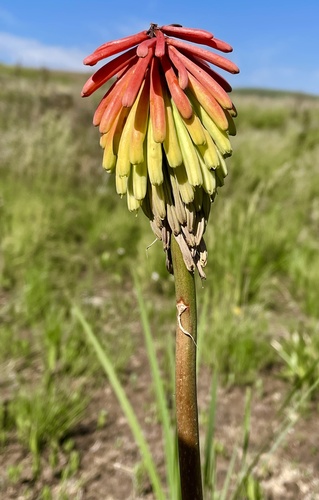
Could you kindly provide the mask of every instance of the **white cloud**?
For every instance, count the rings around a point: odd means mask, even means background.
[[[0,61],[9,64],[19,64],[23,66],[34,67],[45,67],[51,69],[57,69],[75,71],[88,70],[82,63],[83,59],[87,54],[76,48],[68,48],[57,46],[46,45],[35,39],[25,38],[12,35],[4,32],[0,32]]]

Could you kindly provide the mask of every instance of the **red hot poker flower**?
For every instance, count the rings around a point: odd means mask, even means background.
[[[103,44],[84,60],[84,64],[93,65],[105,58],[120,54],[108,62],[89,78],[83,87],[82,97],[88,96],[105,84],[112,82],[94,114],[93,124],[99,127],[101,135],[100,144],[104,150],[103,165],[106,170],[115,174],[117,192],[121,195],[127,194],[128,209],[132,211],[142,208],[149,219],[155,235],[162,241],[167,258],[167,268],[172,272],[170,241],[173,236],[179,245],[187,267],[191,272],[197,268],[201,278],[206,277],[202,268],[206,265],[207,253],[203,237],[212,203],[219,187],[223,185],[227,170],[224,158],[232,154],[229,135],[235,135],[236,130],[233,118],[237,115],[236,110],[228,94],[231,90],[229,83],[217,72],[211,68],[210,64],[230,73],[239,73],[238,67],[225,57],[201,46],[203,45],[225,53],[233,51],[230,45],[216,38],[209,31],[173,25],[158,26],[152,23],[149,29],[130,36]]]

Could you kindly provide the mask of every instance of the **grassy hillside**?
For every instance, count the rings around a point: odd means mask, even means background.
[[[169,364],[168,348],[174,335],[173,280],[167,273],[161,243],[149,246],[155,238],[143,213],[132,214],[127,211],[126,202],[115,194],[114,178],[102,170],[98,131],[91,124],[98,96],[82,100],[79,93],[87,76],[0,66],[0,387],[0,437],[3,454],[0,460],[0,498],[78,498],[82,489],[87,498],[97,498],[89,482],[90,463],[84,460],[88,449],[81,445],[81,430],[111,432],[113,400],[105,391],[106,381],[96,358],[71,312],[73,303],[78,304],[98,336],[133,398],[136,373],[146,360],[131,273],[132,268],[137,269],[152,323],[153,331],[165,371]],[[237,90],[232,95],[239,113],[233,155],[228,161],[229,174],[214,203],[206,236],[209,254],[206,283],[198,283],[201,369],[207,373],[219,371],[221,390],[240,391],[248,384],[263,398],[263,387],[285,380],[283,390],[295,396],[306,391],[319,377],[319,99],[312,96],[265,91]],[[314,393],[303,418],[311,418],[313,405],[318,405],[318,394]],[[150,398],[145,397],[145,413],[154,411]],[[311,457],[318,457],[318,446],[314,444]]]

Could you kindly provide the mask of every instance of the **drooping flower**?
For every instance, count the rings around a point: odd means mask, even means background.
[[[232,51],[231,45],[214,37],[209,31],[174,25],[158,26],[152,23],[149,29],[130,36],[103,44],[84,60],[84,64],[93,65],[103,59],[119,54],[104,65],[89,78],[83,87],[82,97],[88,96],[105,84],[109,85],[94,114],[93,122],[101,132],[100,143],[104,150],[103,165],[107,172],[114,173],[117,193],[126,196],[129,210],[134,211],[141,207],[149,219],[153,232],[163,243],[168,271],[172,272],[170,244],[171,238],[175,238],[182,252],[186,267],[193,272],[197,268],[201,278],[205,277],[203,269],[207,260],[207,251],[203,237],[206,227],[212,202],[227,173],[225,158],[232,153],[229,135],[235,135],[236,130],[233,118],[238,114],[229,96],[231,86],[210,64],[231,73],[239,73],[238,67],[228,59],[201,46],[203,45],[226,53]]]

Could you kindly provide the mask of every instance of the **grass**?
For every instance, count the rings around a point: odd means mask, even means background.
[[[237,442],[233,445],[232,454],[222,487],[218,489],[217,474],[218,454],[217,449],[218,443],[215,436],[217,405],[217,369],[212,379],[206,432],[204,442],[202,474],[204,491],[204,498],[222,500],[244,498],[248,500],[262,500],[264,496],[260,484],[252,473],[265,452],[272,453],[281,443],[297,421],[304,403],[312,396],[319,384],[318,376],[303,394],[294,391],[290,394],[295,396],[291,405],[289,400],[283,404],[281,410],[285,410],[287,416],[283,418],[279,426],[254,455],[253,460],[249,456],[249,449],[251,429],[251,389],[247,388],[243,418],[242,432],[237,437]],[[148,316],[138,280],[134,273],[134,283],[137,296],[147,353],[151,371],[152,384],[154,389],[157,409],[162,427],[162,435],[165,463],[165,481],[161,481],[154,457],[145,439],[143,429],[109,358],[103,349],[92,329],[77,306],[73,306],[73,313],[81,325],[89,343],[92,344],[101,365],[125,415],[142,459],[142,464],[138,466],[138,472],[146,472],[151,483],[154,497],[159,500],[166,498],[180,499],[179,476],[175,427],[175,410],[171,412],[165,393],[165,386],[157,356],[155,342],[151,330]],[[135,481],[138,481],[140,475],[136,473]],[[142,493],[137,486],[136,492]]]
[[[61,449],[71,470],[77,470],[78,456],[62,450],[66,437],[85,418],[91,392],[105,384],[103,371],[92,347],[85,340],[71,311],[70,302],[78,304],[121,381],[126,385],[131,375],[131,359],[142,343],[140,321],[131,270],[136,269],[157,350],[162,356],[166,394],[172,387],[170,371],[172,352],[167,349],[174,326],[173,283],[165,268],[164,255],[159,243],[152,245],[153,235],[143,214],[128,214],[126,203],[114,194],[114,179],[102,171],[97,131],[90,125],[97,98],[82,101],[79,96],[85,76],[0,66],[0,235],[0,364],[2,395],[0,401],[2,425],[0,438],[4,451],[9,453],[12,442],[18,443],[36,462],[33,488],[43,489],[43,498],[51,497],[41,478],[41,467],[50,462],[45,457]],[[234,156],[228,160],[229,175],[213,206],[206,238],[209,254],[206,282],[198,285],[200,331],[199,347],[201,368],[219,372],[219,382],[229,387],[253,385],[270,373],[285,378],[288,387],[305,392],[318,380],[318,277],[319,262],[318,241],[319,201],[318,142],[319,99],[312,97],[279,93],[238,91],[233,95],[239,110],[238,135],[234,141]],[[21,490],[18,464],[9,461],[7,480]],[[53,424],[62,411],[64,418],[61,435]],[[250,489],[258,488],[251,478]]]

